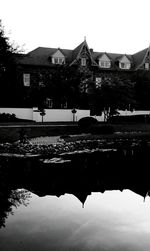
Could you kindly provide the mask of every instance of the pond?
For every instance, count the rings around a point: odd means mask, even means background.
[[[50,251],[79,251],[83,250],[94,251],[142,251],[150,251],[150,197],[145,195],[149,186],[143,187],[143,177],[140,171],[138,176],[133,176],[131,170],[132,163],[131,158],[119,160],[115,151],[104,151],[103,154],[95,151],[93,154],[73,155],[71,161],[55,161],[44,159],[24,159],[16,157],[12,158],[1,157],[0,162],[0,251]],[[130,170],[125,176],[124,168]],[[150,183],[146,175],[145,184]],[[116,168],[113,167],[116,162]],[[68,159],[68,155],[64,156]],[[120,167],[121,172],[118,173]]]
[[[0,251],[14,250],[17,251],[21,250],[26,251],[30,251],[65,250],[90,250],[94,251],[101,250],[113,250],[117,251],[132,250],[146,251],[150,250],[150,199],[147,197],[144,203],[142,197],[128,190],[124,190],[123,192],[117,191],[108,191],[103,194],[101,193],[93,193],[89,195],[83,208],[79,200],[73,194],[66,194],[59,197],[47,195],[42,197],[26,191],[28,199],[28,206],[21,204],[17,207],[12,206],[13,215],[9,213],[5,223],[5,228],[0,229]],[[20,191],[15,191],[19,193]]]

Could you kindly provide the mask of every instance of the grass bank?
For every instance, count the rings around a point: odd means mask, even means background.
[[[43,136],[61,136],[66,138],[66,141],[70,141],[77,140],[78,138],[82,139],[87,138],[91,139],[92,138],[105,138],[124,137],[128,137],[133,138],[137,137],[146,138],[150,138],[150,124],[146,123],[134,123],[124,124],[126,123],[120,124],[111,124],[114,128],[115,133],[113,134],[105,134],[93,135],[87,134],[86,136],[82,134],[78,127],[79,126],[75,123],[22,123],[0,123],[0,143],[5,142],[13,142],[19,140],[20,136],[20,132],[23,128],[24,129],[29,139],[31,138]],[[67,137],[67,135],[76,135],[73,137]],[[100,122],[99,126],[103,126],[105,124],[101,123]]]

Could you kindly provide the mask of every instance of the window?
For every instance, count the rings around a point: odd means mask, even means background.
[[[53,103],[52,99],[48,98],[46,98],[46,105],[48,108],[52,108],[53,107]]]
[[[63,58],[58,58],[60,57],[56,58],[58,57],[54,57],[52,58],[52,62],[53,64],[57,64],[61,65],[65,63],[65,59]]]
[[[30,74],[23,74],[23,82],[24,86],[30,86]]]
[[[67,105],[67,101],[66,101],[62,103],[61,104],[61,108],[67,109],[68,103]]]
[[[86,58],[81,58],[81,66],[86,66]]]
[[[131,63],[121,62],[120,61],[119,66],[121,69],[130,69],[131,67]]]
[[[95,85],[96,83],[96,88],[99,89],[97,88],[101,88],[101,86],[102,78],[100,77],[96,77],[95,83],[96,81]]]
[[[68,104],[67,106],[67,100],[64,104],[64,108],[67,108]]]
[[[110,68],[111,66],[111,62],[109,61],[103,61],[99,60],[99,66],[102,68]]]
[[[148,71],[149,67],[149,63],[145,63],[145,69],[147,69]]]

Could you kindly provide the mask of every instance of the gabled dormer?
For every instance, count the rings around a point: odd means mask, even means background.
[[[109,57],[108,57],[106,53],[104,53],[96,59],[98,59],[98,64],[100,68],[110,68],[111,66],[111,61]]]
[[[83,67],[85,67],[90,64],[91,65],[97,65],[93,58],[92,59],[92,54],[90,49],[89,48],[87,43],[85,39],[84,42],[82,42],[79,46],[74,49],[73,54],[73,60],[70,65],[74,65],[78,64]]]
[[[129,70],[131,67],[131,62],[127,56],[125,55],[121,56],[118,60],[119,64],[119,68],[125,70]]]
[[[65,64],[65,57],[59,48],[58,48],[56,52],[53,54],[52,54],[51,58],[52,62],[51,60],[52,64],[59,64],[60,65]]]

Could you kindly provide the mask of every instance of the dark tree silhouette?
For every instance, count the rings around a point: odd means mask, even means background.
[[[141,70],[137,73],[136,78],[136,86],[135,91],[136,89],[136,94],[138,109],[150,109],[150,75],[149,71]]]
[[[18,48],[13,48],[13,47],[10,43],[8,37],[6,37],[4,32],[4,28],[2,25],[1,19],[0,22],[0,86],[1,90],[0,95],[0,105],[8,106],[13,103],[11,102],[14,100],[15,102],[16,98],[16,88],[15,83],[16,83],[15,79],[16,74],[15,73],[15,66],[13,58],[14,53],[16,53],[17,49]]]
[[[118,77],[113,77],[110,79],[104,79],[101,83],[101,85],[97,88],[95,88],[95,92],[93,102],[93,106],[95,110],[95,114],[97,115],[98,114],[99,115],[101,111],[106,110],[104,111],[108,114],[106,115],[112,115],[115,113],[116,109],[127,109],[135,106],[136,104],[135,91],[135,83],[133,82],[129,79],[121,79],[121,78],[117,76]]]
[[[19,190],[10,190],[5,187],[3,190],[1,186],[0,201],[0,206],[1,204],[0,211],[0,228],[3,227],[5,227],[5,222],[7,218],[10,214],[13,214],[13,207],[17,208],[21,205],[27,206],[29,202],[30,196],[31,198],[31,193],[26,190],[23,189]]]

